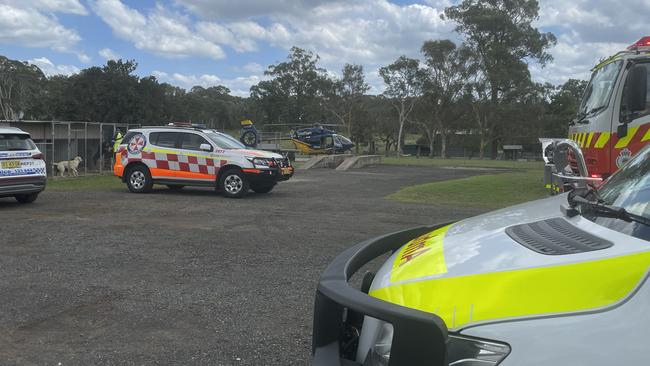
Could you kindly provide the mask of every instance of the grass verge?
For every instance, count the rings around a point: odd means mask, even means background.
[[[491,168],[500,169],[543,169],[543,162],[511,161],[513,160],[493,160],[471,159],[446,159],[422,157],[418,158],[414,157],[383,157],[382,164],[390,165],[413,166],[446,167]]]
[[[388,196],[387,198],[403,202],[442,205],[454,205],[462,207],[497,209],[524,202],[545,197],[547,193],[543,186],[543,171],[536,169],[509,173],[482,175],[466,178],[425,184],[408,187]]]
[[[114,189],[125,188],[124,184],[116,177],[112,175],[99,175],[95,176],[84,176],[73,178],[63,177],[65,178],[49,178],[47,184],[47,190],[73,191],[97,191]]]

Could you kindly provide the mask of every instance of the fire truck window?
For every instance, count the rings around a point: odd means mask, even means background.
[[[179,137],[179,133],[175,132],[152,132],[150,135],[151,143],[160,147],[175,148],[177,147],[177,142]]]
[[[650,93],[648,93],[646,97],[646,107],[643,111],[639,111],[635,113],[635,118],[644,117],[642,116],[650,115]],[[627,106],[626,104],[628,87],[627,84],[624,88],[621,103],[621,109],[620,113],[622,118],[627,112]],[[639,66],[644,66],[647,70],[650,75],[650,63],[645,63],[643,64],[639,64]],[[648,90],[650,91],[650,76],[647,81]]]
[[[200,150],[201,144],[209,144],[209,142],[199,135],[190,133],[183,133],[181,144],[181,149],[192,150]]]

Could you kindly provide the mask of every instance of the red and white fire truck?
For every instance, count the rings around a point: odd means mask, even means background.
[[[569,139],[541,139],[546,167],[544,184],[554,192],[560,192],[586,184],[596,184],[610,175],[626,162],[650,141],[650,102],[648,94],[648,74],[650,70],[650,37],[643,37],[628,48],[602,61],[592,69],[591,79],[584,93],[576,118],[571,122],[569,130]]]

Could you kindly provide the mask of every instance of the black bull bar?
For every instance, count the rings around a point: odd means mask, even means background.
[[[315,300],[312,348],[312,366],[352,366],[360,364],[349,360],[342,359],[340,353],[341,339],[346,320],[344,318],[350,311],[376,318],[392,324],[394,331],[389,366],[447,366],[447,327],[441,318],[433,314],[393,304],[370,296],[350,286],[348,282],[352,275],[368,262],[388,252],[395,251],[409,241],[426,233],[448,224],[427,227],[419,227],[386,235],[360,243],[338,255],[328,266],[320,278]]]

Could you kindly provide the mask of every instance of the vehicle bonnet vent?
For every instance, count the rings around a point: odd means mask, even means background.
[[[505,232],[514,240],[520,244],[536,252],[547,255],[562,255],[582,253],[592,251],[605,249],[611,247],[613,243],[593,235],[577,228],[566,220],[559,218],[554,218],[541,221],[508,227]]]

